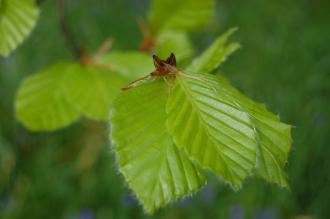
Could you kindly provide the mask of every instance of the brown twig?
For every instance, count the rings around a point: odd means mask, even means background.
[[[74,39],[72,33],[69,28],[66,21],[65,16],[65,0],[58,0],[58,17],[61,30],[67,44],[72,51],[76,58],[79,60],[80,64],[85,65],[93,65],[93,66],[105,69],[113,70],[114,68],[111,64],[107,63],[99,63],[98,60],[103,54],[107,52],[110,47],[111,47],[113,42],[112,38],[108,38],[93,55],[90,56],[87,51],[86,47],[82,47],[78,46],[78,45]]]
[[[80,58],[81,54],[81,50],[80,48],[75,41],[72,36],[72,34],[69,29],[66,22],[65,17],[65,0],[58,0],[58,17],[61,30],[66,41],[68,45],[72,50],[74,54],[77,58]]]
[[[96,59],[103,55],[104,54],[111,48],[113,44],[113,40],[112,38],[108,38],[107,40],[106,38],[106,42],[105,40],[93,55],[93,58]]]
[[[137,22],[143,38],[141,43],[140,46],[140,51],[145,52],[146,52],[153,48],[155,44],[155,40],[149,28],[145,22],[143,18],[139,17],[141,18],[138,18]]]

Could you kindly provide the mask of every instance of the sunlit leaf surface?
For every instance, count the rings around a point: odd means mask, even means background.
[[[90,118],[98,120],[107,119],[109,114],[111,104],[114,98],[120,91],[120,87],[128,81],[120,74],[111,70],[104,68],[93,66],[82,66],[78,63],[76,64],[72,64],[68,69],[67,73],[63,79],[63,87],[65,94],[70,102],[77,107],[78,110],[84,115]]]
[[[222,76],[218,77],[221,82],[220,92],[228,93],[232,98],[236,98],[245,111],[249,113],[250,117],[253,122],[257,132],[258,142],[258,154],[256,166],[256,174],[261,177],[270,182],[275,183],[283,187],[288,187],[287,178],[284,168],[288,158],[288,154],[291,148],[292,143],[291,132],[291,126],[281,122],[279,117],[269,112],[264,105],[255,102],[242,94],[232,86]]]
[[[64,76],[67,72],[67,69],[73,64],[70,62],[61,62],[53,65],[25,79],[19,88],[16,98],[15,103],[16,116],[28,129],[36,131],[44,131],[52,130],[64,127],[70,124],[79,118],[80,113],[76,108],[66,97],[63,91],[63,80]]]
[[[120,94],[114,103],[111,119],[112,119],[112,133],[111,137],[114,149],[117,156],[120,171],[124,176],[129,186],[134,192],[143,205],[147,212],[152,212],[156,209],[172,201],[182,197],[195,191],[205,184],[205,177],[202,171],[188,159],[187,155],[174,144],[166,128],[166,115],[165,108],[168,89],[166,84],[161,79],[140,86]]]
[[[254,124],[252,122],[248,113],[244,111],[236,100],[230,97],[225,93],[218,90],[221,85],[215,76],[211,75],[193,75],[193,77],[198,77],[198,79],[190,78],[181,76],[177,78],[167,104],[168,119],[167,123],[169,132],[174,136],[175,143],[186,151],[193,160],[200,164],[203,168],[208,169],[218,176],[220,176],[235,189],[240,189],[243,179],[250,175],[255,165],[257,145],[257,138]]]

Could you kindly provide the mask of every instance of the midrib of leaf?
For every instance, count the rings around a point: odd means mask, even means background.
[[[190,88],[187,86],[186,85],[183,80],[179,80],[179,82],[185,92],[185,93],[190,100],[193,108],[197,113],[198,111],[197,115],[200,121],[205,124],[206,129],[206,133],[213,143],[214,144],[213,136],[210,133],[210,128],[208,124],[201,114],[204,113],[205,113],[196,106],[195,100],[190,93],[191,93]],[[233,117],[229,114],[226,112],[219,109],[216,110],[218,110],[222,113],[235,120],[238,121],[237,118]],[[224,163],[223,156],[223,155],[218,151],[221,158]],[[228,165],[226,165],[226,169],[228,169]],[[235,128],[228,126],[232,129],[234,129]],[[229,125],[224,123],[223,123],[223,125]],[[214,106],[210,105],[211,108],[214,108],[212,107]],[[247,123],[243,122],[243,123],[248,125]],[[243,132],[242,135],[245,135]],[[225,104],[228,104],[226,103],[222,102]],[[240,143],[236,141],[236,142],[240,144]],[[227,146],[224,144],[223,142],[224,146]],[[225,133],[222,134],[226,135]],[[211,117],[213,116],[211,115],[210,115]],[[232,138],[229,136],[228,136],[228,137]],[[234,141],[236,140],[234,139],[233,139]],[[197,101],[198,103],[198,100]]]
[[[255,122],[255,120],[246,109],[242,106],[241,105],[236,99],[236,97],[232,96],[231,96],[225,92],[222,93],[225,95],[233,101],[235,105],[239,110],[243,112],[249,117],[249,121],[250,121],[253,127],[253,130],[255,134],[256,144],[257,142],[256,155],[255,164],[257,164],[259,157],[259,153],[263,153],[259,150],[260,146],[260,140],[259,134],[256,128],[257,126]],[[265,160],[263,156],[262,159],[265,165]]]
[[[204,120],[200,114],[199,110],[196,106],[195,102],[194,102],[192,97],[189,91],[189,89],[182,80],[181,81],[179,77],[178,79],[177,79],[180,85],[184,91],[184,92],[187,96],[189,100],[190,99],[192,107],[193,107],[194,111],[199,112],[197,115],[198,118],[201,122],[206,124],[205,120]],[[225,165],[226,172],[228,173],[228,167],[225,163],[223,157],[221,153],[219,153],[221,160]],[[211,136],[209,132],[208,126],[206,129],[206,132],[209,138]],[[233,179],[232,177],[232,181],[234,181]],[[189,115],[192,116],[192,115],[193,114]]]
[[[198,115],[199,119],[204,123],[207,124],[207,123],[203,117],[201,115],[203,111],[202,111],[196,106],[195,99],[192,95],[191,92],[190,87],[185,84],[184,80],[179,80],[179,82],[185,93],[189,98],[193,107],[195,111],[199,112]],[[208,106],[211,108],[213,108],[219,111],[223,114],[238,122],[239,122],[251,128],[252,128],[256,127],[252,125],[245,122],[246,121],[238,120],[238,118],[234,117],[221,109],[217,109],[212,105]],[[218,100],[217,101],[236,109],[242,111],[246,116],[250,118],[249,114],[238,104],[233,105],[224,101]],[[241,134],[246,137],[248,137],[243,131]],[[207,132],[210,137],[209,129],[207,126]],[[230,126],[227,126],[230,128],[234,130],[234,128]],[[223,123],[224,125],[228,125],[229,124]],[[201,102],[200,102],[200,104],[205,104]],[[199,102],[197,99],[196,102]],[[193,92],[197,92],[199,91],[195,91]],[[234,100],[232,101],[236,103]],[[210,97],[208,98],[213,98],[211,97]],[[251,120],[248,121],[251,122]]]
[[[209,115],[208,112],[204,112],[200,107],[203,102],[199,102],[198,97],[195,97],[196,92],[191,90],[194,89],[186,84],[186,80],[193,80],[189,82],[194,85],[192,81],[195,80],[197,84],[200,83],[200,87],[206,86],[205,84],[201,83],[195,79],[187,79],[183,77],[177,77],[177,86],[179,86],[187,100],[182,104],[182,93],[176,94],[179,95],[175,100],[180,102],[181,111],[177,111],[177,120],[173,122],[173,124],[169,125],[169,121],[167,122],[170,132],[174,137],[176,144],[184,148],[188,146],[181,142],[178,142],[180,138],[186,138],[189,133],[188,128],[180,133],[172,133],[176,131],[171,129],[177,126],[180,122],[184,122],[185,126],[192,126],[191,120],[193,119],[193,114],[197,117],[199,126],[197,131],[200,131],[202,126],[202,132],[205,132],[209,146],[207,147],[212,147],[216,150],[218,158],[213,158],[213,161],[205,161],[206,158],[201,158],[195,157],[196,155],[191,154],[192,152],[186,149],[188,154],[190,153],[190,158],[193,159],[202,166],[209,169],[219,175],[224,177],[226,182],[230,183],[234,189],[240,188],[242,179],[250,174],[254,166],[256,153],[255,149],[251,149],[252,142],[256,145],[255,139],[251,140],[251,136],[246,135],[244,132],[238,130],[233,126],[229,125],[228,121],[223,123],[222,119],[227,118],[238,122],[238,127],[249,126],[250,132],[253,127],[251,123],[246,123],[246,121],[239,120],[236,116],[233,116],[221,109],[217,109],[222,118],[217,120],[217,126],[226,127],[226,130],[220,133],[227,138],[221,140],[213,135],[210,129],[212,129],[213,133],[218,131],[212,124],[207,122],[206,119],[210,120],[213,119],[213,115]],[[235,142],[235,145],[244,148],[245,153],[253,154],[253,160],[247,158],[247,157],[236,150],[231,146],[227,145],[227,141]],[[237,140],[228,133],[239,135],[245,139],[250,139],[251,142],[247,144]],[[237,110],[237,106],[234,104],[230,104],[224,100],[220,100],[223,105]],[[182,120],[181,115],[189,113],[182,110],[189,110],[187,104],[190,104],[192,108],[188,118],[185,116]],[[238,162],[243,161],[249,163],[248,168],[242,166]],[[218,167],[216,166],[220,164],[224,168],[224,172]],[[240,111],[240,114],[244,114],[246,118],[249,118],[244,111]],[[209,108],[214,108],[210,102]],[[173,105],[178,105],[178,103],[172,102]],[[238,166],[232,167],[232,163]],[[205,148],[203,157],[206,155]],[[240,160],[240,161],[233,159],[233,157]],[[207,162],[205,167],[203,162]],[[225,147],[227,149],[222,152],[222,151]],[[190,148],[191,151],[196,149]],[[168,101],[175,101],[171,99],[170,99]],[[208,118],[204,117],[208,114]],[[198,138],[202,138],[202,134]],[[213,167],[209,162],[213,163]],[[208,99],[214,96],[211,95]],[[219,159],[220,163],[216,160]],[[179,92],[177,90],[173,92]],[[176,135],[182,135],[179,137]],[[227,163],[229,160],[231,163]]]

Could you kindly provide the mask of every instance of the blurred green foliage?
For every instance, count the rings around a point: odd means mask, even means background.
[[[14,118],[13,101],[18,86],[24,77],[58,60],[73,59],[58,28],[55,6],[55,1],[46,1],[42,4],[40,19],[35,30],[22,46],[6,59],[0,57],[0,174],[0,218],[189,218],[268,218],[294,218],[298,215],[310,215],[314,218],[328,218],[330,214],[330,175],[329,171],[330,163],[330,36],[329,19],[330,2],[325,0],[302,1],[298,0],[281,1],[243,0],[218,0],[214,17],[201,33],[193,34],[194,44],[197,50],[202,50],[221,33],[234,25],[240,28],[236,35],[243,48],[230,59],[224,67],[224,71],[229,79],[246,94],[259,102],[265,103],[272,112],[279,113],[283,121],[294,125],[293,135],[294,143],[287,168],[292,192],[290,192],[258,180],[249,180],[239,192],[235,193],[211,177],[207,186],[192,199],[187,199],[159,211],[153,216],[145,216],[116,171],[116,165],[108,144],[108,128],[106,124],[84,120],[63,130],[52,133],[32,133],[23,128]],[[68,19],[78,42],[85,45],[92,51],[111,35],[115,40],[114,49],[138,49],[141,38],[135,19],[148,10],[149,2],[136,0],[69,1],[68,8]]]

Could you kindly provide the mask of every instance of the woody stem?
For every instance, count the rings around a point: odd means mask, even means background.
[[[63,35],[67,44],[72,51],[74,55],[76,58],[80,58],[81,53],[81,49],[80,48],[77,44],[73,38],[72,34],[66,22],[65,17],[65,0],[58,0],[58,14],[59,24]]]

